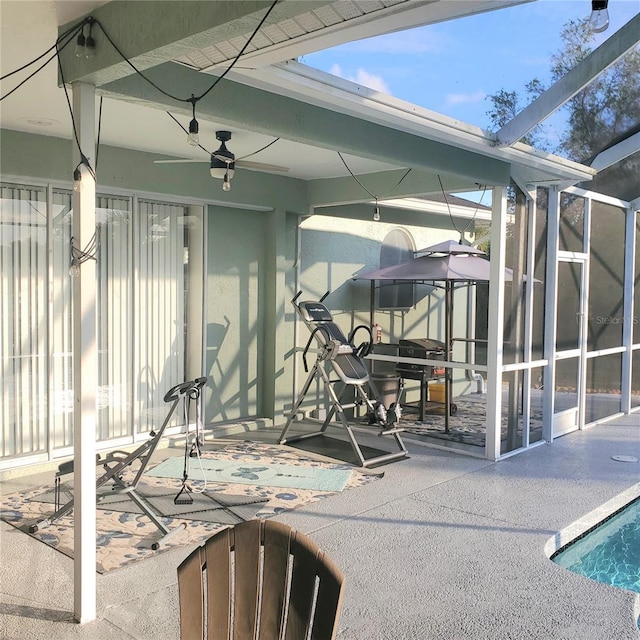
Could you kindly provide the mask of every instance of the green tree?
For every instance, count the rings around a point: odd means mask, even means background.
[[[640,47],[636,47],[598,76],[563,107],[567,114],[567,126],[559,141],[554,142],[551,134],[544,124],[540,124],[525,136],[522,141],[580,162],[589,163],[595,156],[614,142],[635,131],[640,123]],[[588,19],[567,22],[561,33],[563,47],[550,57],[552,81],[557,81],[591,52],[595,37],[588,27]],[[505,124],[520,110],[520,98],[517,91],[500,90],[495,94],[488,96],[492,107],[487,113],[495,131]],[[525,85],[524,91],[529,102],[544,90],[543,84],[536,78]]]

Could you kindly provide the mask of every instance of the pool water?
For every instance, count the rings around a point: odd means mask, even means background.
[[[551,557],[553,561],[571,571],[600,582],[640,593],[640,498],[638,498],[619,511],[558,551]]]

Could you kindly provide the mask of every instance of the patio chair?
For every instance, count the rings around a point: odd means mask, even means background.
[[[298,640],[309,637],[313,640],[333,640],[336,636],[344,589],[344,577],[341,571],[309,537],[283,524],[268,520],[254,519],[220,531],[192,552],[178,567],[181,640]]]

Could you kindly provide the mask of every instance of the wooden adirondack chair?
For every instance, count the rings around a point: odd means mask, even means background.
[[[181,640],[303,640],[309,637],[313,640],[333,640],[336,635],[342,603],[345,579],[341,571],[309,537],[275,521],[254,519],[220,531],[192,552],[178,567]]]

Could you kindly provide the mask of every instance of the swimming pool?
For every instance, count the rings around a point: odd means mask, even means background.
[[[560,549],[551,556],[551,560],[571,571],[600,582],[640,593],[640,496],[603,521]]]

